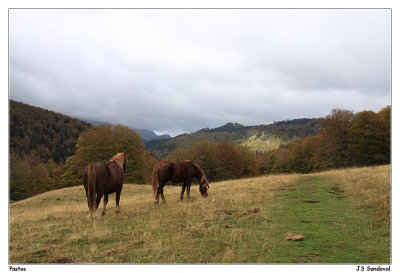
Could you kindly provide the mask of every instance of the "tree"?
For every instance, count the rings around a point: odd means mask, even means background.
[[[127,152],[128,164],[128,172],[124,180],[133,183],[150,183],[149,174],[149,163],[155,163],[150,154],[146,152],[144,146],[138,133],[131,129],[122,125],[109,126],[108,124],[96,127],[90,128],[82,133],[80,135],[77,142],[74,156],[67,159],[65,178],[74,181],[75,184],[78,184],[82,178],[84,167],[89,163],[98,161],[107,162],[118,152]]]
[[[266,154],[260,159],[261,170],[267,173],[290,172],[299,172],[304,173],[342,167],[373,165],[390,163],[390,106],[387,106],[377,113],[370,111],[363,111],[354,115],[351,111],[334,109],[322,123],[322,129],[320,133],[314,136],[310,136],[299,140],[292,141],[276,150]]]
[[[195,144],[190,151],[191,155],[192,153],[191,159],[193,162],[197,162],[201,167],[206,174],[208,179],[212,181],[216,180],[218,176],[218,169],[219,163],[216,157],[215,150],[215,144],[208,141],[202,141]]]
[[[324,139],[324,146],[330,158],[328,158],[329,165],[328,167],[340,168],[346,166],[348,158],[348,145],[350,136],[350,132],[354,115],[352,111],[337,109],[332,110],[330,115],[327,116],[321,125],[322,128],[321,133]]]
[[[387,122],[385,113],[378,114],[371,111],[364,111],[357,114],[354,119],[351,134],[351,143],[350,148],[352,155],[353,165],[374,165],[390,163],[390,129]]]
[[[190,154],[189,156],[189,150],[187,149],[181,148],[177,148],[167,155],[165,159],[171,161],[175,162],[185,160],[191,158]]]
[[[206,174],[207,178],[212,181],[216,181],[228,179],[232,179],[258,175],[259,173],[259,164],[254,154],[250,152],[248,148],[238,145],[234,145],[222,142],[214,143],[207,141],[201,141],[188,148],[179,148],[167,155],[166,159],[172,161],[178,161],[187,159],[192,161],[200,166]]]
[[[242,167],[243,165],[243,168],[241,176],[244,177],[250,177],[255,176],[260,174],[260,166],[258,161],[256,157],[253,153],[249,151],[249,149],[243,146],[238,145],[236,148],[239,158],[241,158],[243,162]]]
[[[20,157],[13,152],[10,152],[10,200],[15,201],[23,199],[46,191],[52,188],[51,180],[49,176],[48,172],[44,163],[40,161],[36,154],[32,153],[25,157]]]

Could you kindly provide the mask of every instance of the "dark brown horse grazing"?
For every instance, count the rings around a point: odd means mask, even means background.
[[[190,188],[193,177],[199,182],[199,188],[200,192],[203,197],[207,197],[208,195],[209,184],[207,180],[203,170],[197,165],[188,160],[185,160],[174,163],[169,161],[162,161],[156,165],[153,171],[153,177],[152,181],[153,191],[153,195],[155,198],[155,203],[158,204],[159,202],[159,196],[160,194],[164,204],[166,202],[163,193],[163,189],[165,185],[168,181],[176,182],[177,183],[182,182],[182,190],[180,195],[180,199],[183,199],[185,188],[187,189],[187,198],[190,199]]]
[[[90,163],[85,167],[84,172],[83,182],[86,194],[90,217],[93,218],[94,211],[97,215],[97,210],[102,197],[104,194],[104,206],[102,211],[102,215],[105,215],[106,206],[108,202],[108,194],[116,192],[116,207],[115,212],[119,213],[119,205],[120,195],[123,185],[124,175],[127,171],[127,161],[126,152],[117,154],[107,163],[102,162]]]

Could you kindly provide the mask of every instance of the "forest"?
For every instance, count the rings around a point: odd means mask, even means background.
[[[10,100],[9,110],[10,109],[9,123],[10,133],[10,151],[19,157],[25,157],[33,153],[41,160],[45,162],[51,160],[57,163],[65,162],[66,158],[74,154],[76,142],[80,133],[89,127],[90,124],[81,120],[77,119],[51,111],[19,102]]]
[[[122,151],[127,153],[129,163],[128,167],[129,171],[125,177],[125,181],[138,184],[148,183],[151,179],[152,169],[157,161],[151,156],[149,151],[145,150],[144,145],[138,133],[131,129],[122,125],[100,125],[102,126],[89,127],[79,135],[75,147],[75,153],[66,159],[66,161],[59,164],[50,159],[46,162],[40,159],[36,152],[31,152],[28,156],[22,157],[17,156],[14,152],[10,151],[10,197],[11,201],[15,201],[23,199],[49,190],[73,186],[81,185],[82,181],[84,167],[91,162],[101,161],[106,162],[111,159],[113,155]]]
[[[290,142],[276,150],[272,151],[261,156],[260,161],[260,173],[306,173],[330,169],[336,169],[357,166],[366,166],[387,164],[391,162],[391,107],[387,106],[377,113],[370,111],[363,111],[355,114],[351,111],[339,109],[335,109],[325,118],[321,124],[321,130],[317,135],[307,137]]]
[[[259,141],[271,142],[279,137],[272,133],[274,129],[279,132],[282,140],[284,130],[288,133],[296,132],[304,137],[287,137],[287,142],[278,143],[274,149],[269,149],[264,152],[256,152],[248,146],[248,142],[211,141],[207,134],[228,134],[207,129],[195,135],[197,140],[185,147],[176,147],[163,158],[172,161],[188,159],[200,165],[211,182],[257,176],[274,173],[307,173],[330,169],[338,169],[353,166],[365,166],[387,164],[391,159],[391,107],[387,106],[378,112],[366,111],[355,113],[347,110],[335,109],[323,119],[290,121],[278,122],[267,128],[272,132]],[[158,160],[152,154],[151,150],[146,149],[138,133],[132,129],[120,124],[95,126],[54,112],[16,102],[10,100],[10,201],[14,202],[53,189],[81,185],[84,166],[91,162],[100,161],[107,162],[115,153],[123,151],[128,153],[128,172],[125,179],[126,183],[145,184],[151,183],[152,170]],[[303,122],[310,133],[305,133],[300,129]],[[243,131],[243,127],[235,125],[239,131]],[[264,124],[253,128],[262,128]]]

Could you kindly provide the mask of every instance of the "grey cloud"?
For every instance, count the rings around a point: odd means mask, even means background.
[[[240,122],[246,125],[261,124],[291,118],[325,116],[335,107],[357,111],[370,109],[376,111],[390,103],[390,77],[391,47],[390,10],[10,10],[10,98],[78,117],[125,124],[134,127],[172,133],[194,131],[204,127],[218,126],[228,122]]]

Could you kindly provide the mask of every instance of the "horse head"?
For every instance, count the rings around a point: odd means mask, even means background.
[[[208,197],[208,192],[207,192],[209,188],[209,183],[207,179],[203,173],[203,175],[201,179],[199,184],[200,184],[199,188],[200,192],[203,197]]]

